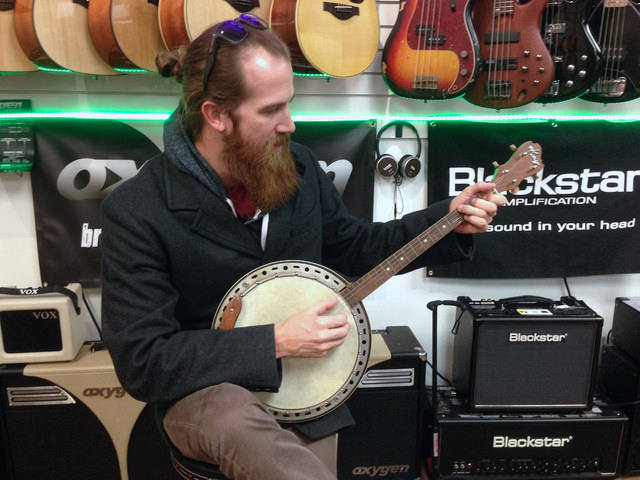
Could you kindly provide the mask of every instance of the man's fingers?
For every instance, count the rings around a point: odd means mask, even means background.
[[[332,308],[336,305],[338,300],[337,297],[332,297],[332,298],[322,301],[312,306],[308,309],[308,313],[319,315]]]

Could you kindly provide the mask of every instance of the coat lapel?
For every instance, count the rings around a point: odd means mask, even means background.
[[[169,209],[175,212],[180,211],[195,211],[195,217],[190,227],[195,232],[212,241],[257,258],[262,258],[263,253],[258,242],[249,231],[233,214],[225,200],[216,195],[190,174],[177,169],[169,161],[165,161],[165,183],[167,191],[167,204]]]

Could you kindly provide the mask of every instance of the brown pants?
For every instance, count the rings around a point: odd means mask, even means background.
[[[197,460],[218,465],[224,475],[235,480],[336,480],[336,439],[335,435],[313,443],[294,431],[282,428],[267,411],[254,394],[243,388],[229,383],[224,383],[200,390],[182,399],[170,408],[165,416],[163,424],[168,437],[184,456]]]

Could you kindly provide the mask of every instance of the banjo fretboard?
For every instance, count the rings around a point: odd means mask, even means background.
[[[352,307],[356,305],[390,278],[399,272],[463,222],[463,215],[456,211],[452,211],[412,240],[360,278],[346,287],[340,293],[343,299]]]

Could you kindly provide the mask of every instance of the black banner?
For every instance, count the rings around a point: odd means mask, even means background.
[[[125,180],[136,174],[144,162],[160,151],[147,136],[130,126],[113,120],[41,120],[36,125],[36,158],[31,176],[32,180],[39,261],[42,281],[52,285],[79,282],[86,288],[100,285],[100,267],[99,238],[102,230],[99,221],[99,204],[107,194]],[[324,169],[331,175],[349,210],[354,215],[371,219],[373,206],[373,153],[375,149],[375,123],[365,122],[298,123],[294,139],[309,146],[317,155]]]
[[[42,281],[51,284],[65,284],[78,281],[85,287],[99,286],[100,270],[100,255],[98,246],[101,227],[99,220],[99,204],[103,198],[125,180],[136,174],[144,162],[159,151],[153,142],[135,129],[121,122],[105,120],[39,120],[35,127],[37,152],[31,176],[33,192],[39,263]]]
[[[538,179],[527,178],[521,185],[519,193],[507,195],[508,206],[501,208],[488,233],[476,235],[476,253],[473,260],[456,264],[428,267],[427,276],[442,277],[509,278],[557,277],[640,272],[640,257],[637,253],[640,246],[640,197],[635,191],[640,185],[640,165],[636,157],[640,151],[640,122],[617,123],[601,121],[597,122],[554,122],[499,124],[440,122],[429,126],[428,177],[428,203],[458,194],[463,188],[478,181],[490,179],[494,170],[492,162],[505,163],[511,153],[509,145],[531,140],[541,145],[544,168]]]

